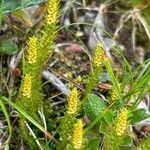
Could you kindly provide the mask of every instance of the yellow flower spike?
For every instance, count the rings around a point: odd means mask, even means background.
[[[59,0],[49,0],[47,6],[47,10],[46,23],[49,25],[56,23],[57,23],[58,17],[59,2]]]
[[[124,135],[125,132],[127,127],[128,111],[126,108],[125,108],[123,108],[120,113],[118,119],[116,127],[116,132],[118,136],[120,136]]]
[[[67,110],[68,114],[75,114],[77,112],[78,98],[78,93],[77,88],[73,88],[70,94],[69,100],[68,103],[68,112]]]
[[[112,89],[111,96],[111,100],[114,101],[118,99],[118,92],[117,94],[116,90]]]
[[[23,82],[22,91],[22,95],[25,97],[30,98],[31,94],[31,76],[28,74],[24,77]]]
[[[80,150],[82,146],[83,140],[83,125],[82,120],[78,120],[75,124],[73,130],[72,140],[73,146],[75,150]]]
[[[37,58],[37,39],[34,35],[33,37],[31,37],[27,43],[28,46],[27,55],[28,53],[27,57],[28,63],[31,64],[35,63]]]
[[[104,49],[102,44],[100,43],[98,43],[95,50],[95,54],[93,62],[93,65],[96,67],[100,67],[101,66],[104,54]]]

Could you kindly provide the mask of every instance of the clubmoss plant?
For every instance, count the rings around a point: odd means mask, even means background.
[[[49,2],[48,0],[47,11],[47,15],[45,19],[46,19],[47,26],[48,25],[56,24],[58,20],[58,12],[59,4],[59,0],[58,1],[56,0],[50,0]]]
[[[113,102],[117,100],[118,98],[118,92],[117,94],[116,90],[112,89],[111,94],[111,101],[113,101]]]
[[[21,108],[27,112],[35,119],[39,122],[40,122],[38,116],[38,110],[39,108],[42,104],[42,96],[41,92],[42,90],[41,85],[42,87],[42,80],[41,82],[42,76],[42,72],[45,61],[48,59],[52,52],[54,43],[53,43],[56,37],[57,23],[58,20],[59,2],[58,0],[49,0],[47,4],[47,12],[45,16],[45,20],[46,20],[44,29],[43,30],[38,36],[34,35],[28,39],[27,44],[28,48],[27,49],[27,57],[23,62],[23,73],[21,86],[18,97],[17,103]],[[23,132],[24,133],[26,131],[24,123],[24,119],[21,119],[20,124],[20,128]],[[26,137],[25,139],[29,144],[32,142],[29,142]]]
[[[128,120],[129,112],[126,108],[122,108],[120,112],[119,112],[117,117],[116,118],[115,125],[112,125],[114,124],[108,126],[108,128],[110,128],[105,137],[106,138],[105,140],[104,149],[107,150],[115,149],[116,150],[120,150],[123,143],[124,137],[127,135],[126,132],[128,125]]]
[[[70,144],[72,129],[74,124],[76,120],[76,116],[78,113],[79,100],[79,96],[77,88],[74,87],[70,93],[68,101],[67,110],[64,117],[61,122],[60,127],[60,131],[59,133],[61,138],[60,147],[60,148],[64,147],[65,148]]]
[[[120,136],[124,135],[125,132],[127,127],[128,112],[129,111],[125,108],[123,108],[119,114],[116,127],[116,132],[118,136]]]
[[[58,15],[59,5],[59,1],[53,0],[49,0],[47,6],[47,13],[45,16],[45,26],[42,32],[38,37],[38,39],[35,35],[31,37],[30,37],[27,43],[28,48],[27,49],[27,59],[24,61],[23,66],[24,64],[23,73],[23,77],[20,92],[19,91],[18,103],[22,108],[28,112],[32,111],[31,112],[32,116],[34,116],[35,117],[39,107],[40,106],[42,102],[41,87],[42,70],[45,62],[48,58],[49,56],[52,52],[53,41],[55,40],[56,34]]]
[[[116,135],[113,129],[112,128],[106,136],[105,135],[104,141],[105,139],[103,149],[106,150],[121,150],[121,144],[123,140],[123,137],[121,136],[116,136]]]
[[[93,69],[95,69],[98,68],[96,69],[100,68],[103,61],[104,51],[103,45],[100,43],[98,43],[96,47],[96,48],[93,61]]]
[[[39,38],[41,39],[39,43],[39,52],[40,50],[39,56],[39,60],[38,60],[43,66],[43,64],[48,58],[52,53],[51,49],[52,50],[53,49],[54,41],[55,40],[58,27],[57,25],[59,16],[59,2],[61,1],[57,0],[49,0],[47,4],[47,14],[45,16],[45,26]]]
[[[141,142],[136,148],[136,150],[149,150],[150,148],[150,135],[148,135],[148,137]]]
[[[30,98],[31,96],[31,87],[32,85],[31,80],[31,76],[28,74],[26,74],[23,81],[22,88],[22,96],[25,97]]]
[[[86,89],[87,94],[91,93],[91,91],[94,87],[96,83],[97,84],[99,80],[102,70],[103,64],[104,52],[104,48],[102,44],[100,43],[98,43],[95,50],[95,55],[94,53],[92,64],[90,73],[88,78],[87,79],[87,91]]]
[[[77,120],[77,121],[74,125],[72,139],[73,148],[76,150],[80,150],[82,148],[83,140],[83,124],[82,120]]]
[[[78,93],[77,88],[73,88],[73,90],[71,91],[69,100],[67,110],[68,108],[67,112],[69,115],[74,114],[77,112],[78,98]]]
[[[27,55],[28,53],[27,57],[27,60],[29,64],[33,64],[36,63],[37,59],[37,38],[34,36],[28,39],[30,40],[27,42],[28,48]]]
[[[34,83],[37,77],[39,77],[41,76],[36,74],[37,66],[37,47],[38,47],[37,43],[37,39],[34,35],[32,38],[31,36],[27,42],[28,49],[27,50],[27,58],[24,62],[23,77],[19,94],[17,102],[19,106],[23,108],[25,110],[29,112],[32,110],[31,114],[35,119],[37,115],[36,116],[38,106],[41,104],[41,94],[36,90],[40,90],[40,83]],[[36,91],[38,93],[35,93],[35,89]],[[36,88],[34,87],[39,86]]]

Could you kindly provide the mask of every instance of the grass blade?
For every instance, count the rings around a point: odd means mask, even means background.
[[[8,124],[9,135],[7,139],[5,145],[6,143],[6,147],[9,147],[9,143],[11,139],[12,132],[12,128],[11,123],[9,117],[9,115],[5,106],[3,102],[2,101],[1,99],[0,101],[0,105],[5,116],[6,120]]]

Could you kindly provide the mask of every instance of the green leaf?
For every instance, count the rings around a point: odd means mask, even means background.
[[[113,70],[111,63],[109,58],[105,58],[107,59],[104,59],[105,66],[107,70],[108,74],[110,77],[112,84],[113,82],[113,87],[116,92],[118,93],[119,99],[121,101],[122,101],[121,90],[120,92],[119,82],[114,73]]]
[[[99,128],[99,132],[103,134],[106,134],[107,132],[107,126],[108,124],[103,120],[101,120]]]
[[[146,113],[145,109],[137,109],[133,111],[132,112],[132,117],[130,118],[131,120],[131,124],[134,124],[145,119],[150,117],[150,115]]]
[[[6,120],[8,124],[9,135],[5,143],[6,144],[5,149],[6,150],[10,149],[9,148],[9,143],[11,139],[12,133],[12,128],[10,120],[9,115],[5,106],[2,100],[0,98],[0,105],[4,114],[6,118]]]
[[[123,143],[120,145],[125,146],[131,146],[133,142],[131,137],[127,135],[127,137],[126,135],[123,139]]]
[[[99,128],[99,132],[103,134],[106,134],[107,132],[107,126],[111,123],[113,122],[113,118],[114,116],[112,111],[110,110],[108,111],[107,111],[102,114],[103,118],[101,120]]]
[[[3,13],[11,12],[19,9],[26,8],[27,7],[36,5],[41,3],[45,1],[46,0],[5,0],[2,8],[3,9]],[[1,3],[0,6],[1,8]]]
[[[2,41],[0,44],[0,53],[9,55],[13,55],[17,53],[18,52],[18,48],[17,44],[13,43],[15,42],[4,40],[6,41]]]
[[[95,138],[90,141],[89,142],[85,149],[86,150],[98,150],[99,148],[99,144],[101,140],[101,139],[102,138],[99,137]]]
[[[108,124],[112,122],[113,120],[113,116],[114,116],[112,111],[110,110],[105,112],[104,111],[103,116],[105,120]]]
[[[102,99],[96,95],[94,94],[89,94],[87,97],[87,98],[84,103],[84,106],[85,112],[90,120],[93,121],[99,116],[102,111],[103,110],[107,107],[106,106]]]

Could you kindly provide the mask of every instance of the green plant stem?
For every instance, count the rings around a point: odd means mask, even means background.
[[[89,126],[85,129],[84,134],[89,133],[87,132],[91,130],[89,129],[92,129],[95,124],[102,118],[102,115],[100,113],[99,115]]]
[[[119,83],[117,79],[114,74],[110,61],[108,60],[109,61],[105,61],[105,65],[108,73],[110,77],[114,87],[112,87],[116,90],[114,91],[117,91],[121,105],[123,105],[123,102],[121,92],[119,87]]]

